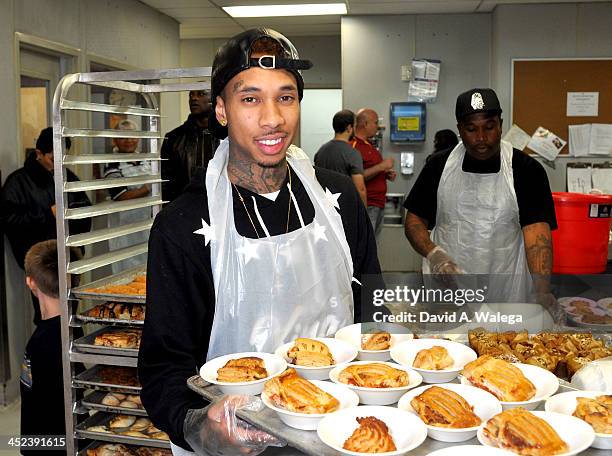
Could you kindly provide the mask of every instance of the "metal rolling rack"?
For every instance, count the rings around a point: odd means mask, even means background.
[[[98,320],[79,317],[73,312],[79,300],[109,300],[109,295],[92,295],[87,289],[107,284],[124,283],[140,271],[130,270],[71,289],[70,275],[85,273],[146,252],[147,242],[121,249],[71,262],[69,254],[70,247],[82,247],[150,229],[153,218],[118,227],[98,229],[82,234],[70,234],[69,221],[117,213],[139,208],[152,208],[154,217],[161,208],[160,138],[159,123],[161,115],[156,94],[193,90],[209,89],[210,82],[200,82],[202,78],[210,78],[211,67],[70,74],[62,78],[55,92],[53,106],[55,192],[57,213],[57,231],[62,329],[64,395],[66,415],[66,448],[68,455],[83,451],[81,439],[165,447],[170,447],[168,442],[152,439],[145,440],[105,433],[89,432],[83,429],[90,423],[101,421],[102,414],[126,412],[119,407],[91,406],[101,394],[96,390],[79,403],[76,394],[78,388],[107,391],[122,391],[129,394],[138,393],[139,387],[121,388],[117,385],[106,384],[94,375],[104,366],[137,367],[137,350],[92,350],[88,339],[75,344],[74,329],[92,323],[110,325],[138,325],[136,321]],[[151,162],[152,174],[134,177],[67,182],[67,166],[88,165],[146,160]],[[149,143],[148,153],[68,154],[64,144],[64,137],[81,138],[138,138]],[[151,196],[122,201],[107,201],[80,208],[68,208],[68,195],[72,192],[97,190],[123,186],[151,184]],[[77,101],[67,98],[79,86],[98,86],[140,94],[146,107],[124,106]],[[77,126],[77,119],[91,118],[92,112],[143,117],[146,127],[139,131],[99,130]],[[145,296],[112,295],[113,302],[144,303]],[[96,409],[95,414],[77,426],[75,416]],[[82,374],[75,376],[75,363],[83,363],[92,367]],[[144,411],[137,411],[134,415],[143,415]],[[85,113],[79,116],[73,112]]]

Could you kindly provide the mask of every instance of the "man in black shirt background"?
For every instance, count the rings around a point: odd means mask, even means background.
[[[524,272],[527,268],[535,280],[536,293],[548,294],[548,277],[552,270],[552,241],[551,230],[557,227],[552,197],[545,171],[537,161],[501,140],[502,128],[501,108],[495,92],[490,89],[473,89],[458,95],[456,107],[457,126],[462,142],[451,151],[433,155],[425,165],[404,204],[408,212],[405,224],[405,234],[416,251],[425,257],[423,272],[444,275],[464,272],[477,274],[508,274],[519,289],[527,286]]]

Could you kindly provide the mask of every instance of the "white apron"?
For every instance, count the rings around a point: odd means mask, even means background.
[[[316,212],[313,222],[305,226],[294,196],[289,186],[290,196],[302,227],[293,232],[270,237],[256,207],[252,218],[257,217],[265,232],[265,237],[258,239],[245,238],[236,231],[234,221],[232,187],[227,174],[229,143],[227,139],[221,143],[207,169],[206,184],[212,234],[211,247],[211,263],[216,295],[215,312],[207,358],[211,359],[225,354],[248,351],[273,352],[277,347],[298,337],[319,337],[333,334],[342,327],[353,323],[352,259],[340,216],[334,207],[333,197],[316,181],[314,169],[306,155],[298,147],[290,146],[286,158],[293,172],[303,184]]]
[[[116,227],[121,226],[151,218],[151,208],[141,208],[115,214],[109,215],[109,227]],[[148,240],[148,231],[141,231],[109,240],[109,248],[112,251],[142,243]],[[141,162],[135,165],[131,163],[119,163],[119,169],[123,177],[129,177],[147,175],[152,173],[149,162]],[[112,264],[113,273],[118,273],[129,268],[144,264],[146,264],[147,254],[145,253]],[[138,189],[140,185],[128,186],[128,190]]]
[[[502,300],[506,302],[527,302],[531,288],[531,276],[528,268],[522,231],[519,220],[519,209],[514,187],[512,168],[512,145],[501,140],[501,166],[499,172],[487,174],[467,173],[462,170],[465,148],[461,141],[451,152],[443,171],[437,193],[436,225],[431,234],[432,241],[443,248],[467,274],[494,274],[489,281],[487,302]],[[430,274],[429,263],[424,258],[423,265],[423,274]]]

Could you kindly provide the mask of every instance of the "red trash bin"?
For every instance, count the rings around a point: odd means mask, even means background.
[[[553,197],[558,225],[558,229],[553,232],[553,272],[563,274],[592,274],[604,272],[607,264],[609,236],[611,224],[612,195],[597,195],[562,192],[554,192]]]

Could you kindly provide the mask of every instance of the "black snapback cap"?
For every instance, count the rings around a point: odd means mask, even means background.
[[[313,63],[308,60],[300,60],[297,50],[285,36],[274,30],[266,28],[258,28],[245,31],[231,38],[217,50],[213,63],[211,79],[211,92],[212,114],[209,120],[209,128],[213,134],[220,139],[227,137],[227,127],[221,126],[215,116],[216,99],[222,92],[228,82],[239,73],[252,67],[257,67],[265,69],[283,69],[292,73],[296,79],[298,90],[299,100],[302,101],[304,84],[300,70],[310,69]],[[268,38],[277,42],[283,50],[280,55],[267,55],[257,58],[251,58],[251,50],[253,43],[262,38]]]
[[[457,122],[465,117],[472,114],[484,112],[495,114],[501,114],[502,110],[497,96],[494,90],[487,88],[475,88],[462,93],[457,97],[455,113]]]

